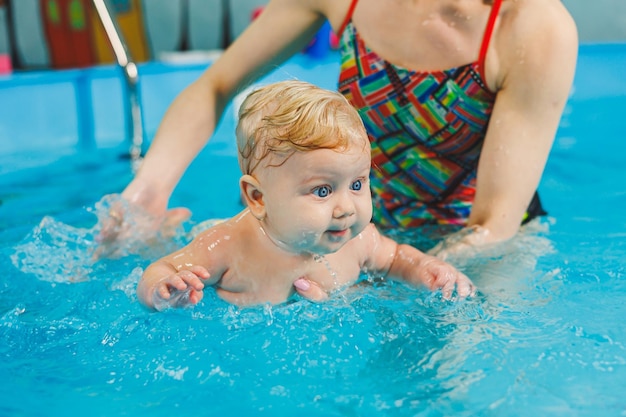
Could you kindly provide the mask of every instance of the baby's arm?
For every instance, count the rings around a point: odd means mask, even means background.
[[[387,276],[394,279],[398,279],[414,285],[423,285],[432,290],[441,289],[443,294],[444,298],[450,298],[456,286],[458,296],[463,297],[471,295],[475,292],[475,287],[469,278],[449,264],[435,257],[428,255],[409,245],[399,244],[393,240],[382,235],[373,224],[369,224],[358,236],[348,243],[336,254],[344,261],[349,258],[358,261],[362,270],[381,276]],[[328,298],[326,291],[318,284],[303,276],[294,282],[295,290],[302,296],[313,301],[322,301]]]
[[[218,226],[201,233],[187,246],[158,260],[146,268],[137,286],[137,293],[139,301],[149,308],[160,311],[168,307],[183,307],[196,304],[202,300],[204,286],[217,284],[223,273],[223,266],[227,261],[227,254],[229,250],[220,243]]]
[[[423,284],[431,290],[441,289],[444,299],[450,299],[453,291],[456,287],[457,295],[463,298],[474,294],[475,288],[470,279],[464,274],[446,262],[430,255],[426,254],[411,246],[403,244],[396,244],[397,248],[395,256],[389,272],[389,276],[398,277],[406,282]]]
[[[435,257],[428,255],[409,245],[399,244],[381,233],[371,224],[363,233],[367,242],[369,256],[366,265],[371,269],[387,275],[391,278],[397,278],[411,284],[417,284],[424,285],[431,290],[441,289],[445,299],[450,298],[455,287],[458,296],[463,297],[472,296],[476,289],[470,279],[451,265]]]

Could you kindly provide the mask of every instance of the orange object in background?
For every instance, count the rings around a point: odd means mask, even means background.
[[[90,0],[40,0],[40,4],[44,26],[44,31],[49,47],[51,66],[58,69],[90,66],[94,65],[115,63],[115,55],[98,16]],[[110,0],[111,11],[117,22],[131,57],[136,62],[148,61],[149,57],[140,0]]]
[[[108,4],[110,5],[117,19],[117,23],[126,44],[130,57],[136,62],[144,62],[150,59],[150,55],[148,45],[146,39],[146,34],[141,4],[141,0],[109,0]],[[92,10],[91,17],[92,34],[95,56],[97,63],[106,64],[115,62],[115,57],[106,34],[95,10]]]

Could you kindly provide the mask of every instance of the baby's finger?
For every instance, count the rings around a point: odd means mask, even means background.
[[[452,279],[447,279],[441,289],[442,294],[443,298],[447,300],[451,299],[454,289],[455,285],[455,281]]]
[[[170,307],[179,307],[188,304],[188,295],[193,289],[188,286],[178,275],[172,275],[159,282],[152,296],[153,306],[157,311],[162,311]]]
[[[475,287],[472,282],[468,277],[461,273],[460,272],[460,277],[457,281],[457,294],[463,298],[470,297],[475,295]]]
[[[202,266],[198,265],[194,265],[188,268],[188,269],[201,279],[208,279],[210,276],[210,274],[206,268]]]
[[[204,294],[203,291],[199,291],[191,290],[189,294],[189,299],[190,303],[194,305],[198,303],[202,300]]]
[[[163,283],[158,286],[156,290],[156,294],[160,299],[164,300],[168,300],[171,296],[170,286],[165,284],[166,283]]]
[[[428,273],[429,278],[425,282],[428,288],[432,291],[439,289],[443,290],[447,285],[449,289],[450,284],[454,285],[454,270],[442,263],[437,261],[430,266]]]
[[[204,288],[204,284],[196,274],[190,270],[180,270],[177,275],[180,279],[183,284],[182,286],[176,285],[176,289],[181,291],[186,289],[189,286],[196,290],[200,291]]]
[[[326,300],[329,298],[328,293],[321,288],[317,283],[311,281],[304,277],[299,277],[293,284],[295,289],[298,294],[307,299],[311,301],[318,302]]]

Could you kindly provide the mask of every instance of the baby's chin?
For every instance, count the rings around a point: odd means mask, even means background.
[[[351,240],[355,237],[350,230],[340,232],[326,232],[321,238],[319,243],[313,248],[311,248],[310,252],[319,255],[326,255],[338,252],[340,250]]]
[[[342,249],[345,245],[360,234],[361,230],[355,230],[351,228],[342,230],[327,230],[322,233],[314,232],[302,233],[303,238],[296,241],[292,241],[289,245],[291,253],[310,254],[321,256],[332,254],[337,252]],[[284,240],[282,243],[286,243]]]
[[[288,252],[305,256],[322,256],[332,254],[337,252],[348,242],[341,242],[343,243],[324,244],[320,243],[312,245],[299,245],[293,246],[289,249],[285,248]]]

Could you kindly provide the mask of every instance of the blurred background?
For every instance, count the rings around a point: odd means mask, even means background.
[[[114,58],[97,16],[93,9],[91,0],[0,0],[0,53],[2,57],[4,71],[50,68],[66,68],[83,67],[114,62]],[[135,62],[141,62],[172,58],[172,53],[213,51],[224,48],[244,30],[256,9],[266,4],[265,0],[106,0],[114,12],[130,53]],[[562,0],[578,24],[581,43],[626,42],[626,0]]]
[[[181,90],[191,83],[247,26],[268,0],[0,0],[0,174],[22,167],[29,161],[37,165],[42,165],[41,155],[51,159],[54,155],[97,149],[127,149],[130,142],[134,153],[147,148],[168,106]],[[616,95],[623,75],[609,68],[623,68],[622,62],[626,56],[626,0],[562,0],[577,22],[581,42],[578,73],[592,75],[583,83],[576,80],[572,93],[574,98],[596,97],[600,95]],[[325,25],[311,44],[277,71],[276,78],[297,77],[330,89],[335,88],[339,63],[329,26]],[[96,3],[105,4],[125,42],[133,67],[119,65],[95,7]],[[225,124],[223,141],[212,139],[210,146],[233,150],[232,132],[235,127]],[[127,69],[139,76],[129,80]]]

